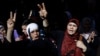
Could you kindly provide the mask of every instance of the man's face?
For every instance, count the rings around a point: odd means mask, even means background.
[[[77,25],[74,23],[73,22],[69,22],[67,26],[67,30],[69,35],[71,35],[75,34],[75,33],[77,30]]]

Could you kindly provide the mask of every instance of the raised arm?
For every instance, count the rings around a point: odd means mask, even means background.
[[[37,4],[38,8],[40,9],[39,12],[40,17],[43,19],[43,25],[44,27],[48,27],[47,14],[49,13],[47,11],[44,3],[40,4]]]
[[[12,31],[13,31],[15,20],[16,22],[16,13],[12,14],[14,13],[10,12],[10,17],[7,21],[7,39],[10,43],[11,41]]]
[[[96,35],[95,31],[92,31],[90,34],[88,39],[87,40],[88,43],[93,42]]]
[[[32,15],[32,11],[31,9],[28,17],[29,20]]]

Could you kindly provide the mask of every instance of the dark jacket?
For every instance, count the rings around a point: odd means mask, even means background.
[[[39,39],[33,41],[31,40],[25,40],[12,43],[12,47],[14,50],[14,54],[18,55],[21,55],[24,56],[22,55],[27,56],[40,56],[38,55],[45,56],[57,56],[57,50],[54,44],[48,39],[43,38],[39,38]],[[13,50],[12,49],[12,51],[13,51]],[[17,53],[18,54],[16,54],[16,53]]]
[[[61,51],[61,47],[64,36],[64,31],[58,30],[54,30],[56,31],[51,31],[50,35],[55,41],[57,45],[58,55],[59,56],[61,56],[61,52],[59,51]]]
[[[97,37],[94,37],[94,41],[89,43],[88,44],[85,38],[82,39],[82,40],[86,46],[87,47],[87,51],[85,52],[85,56],[97,56],[97,50],[99,46],[99,37],[95,36]]]

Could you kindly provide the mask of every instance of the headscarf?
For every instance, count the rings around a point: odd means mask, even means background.
[[[67,29],[66,29],[63,41],[62,42],[61,52],[61,56],[82,56],[82,53],[81,48],[80,50],[77,46],[76,48],[76,42],[75,39],[76,41],[79,37],[78,31],[76,31],[76,33],[72,35],[69,35],[67,31]],[[68,23],[73,22],[77,25],[78,28],[79,26],[79,21],[76,19],[73,18],[69,20]]]
[[[35,30],[38,30],[39,26],[38,28],[38,24],[34,23],[30,23],[26,28],[26,31],[29,39],[30,37],[31,39],[30,34],[31,32]]]

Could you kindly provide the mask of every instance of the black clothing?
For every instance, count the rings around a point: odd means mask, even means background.
[[[12,47],[14,50],[14,52],[16,55],[20,55],[29,56],[40,56],[38,55],[45,56],[57,56],[57,51],[55,46],[54,43],[53,43],[48,39],[43,38],[39,38],[39,39],[32,41],[34,40],[31,40],[27,39],[29,40],[24,40],[16,42],[14,42],[12,43]],[[17,53],[18,54],[16,54],[16,53]]]
[[[59,30],[55,30],[50,32],[50,36],[54,39],[57,45],[58,55],[59,56],[61,56],[61,52],[59,51],[61,51],[61,47],[64,36],[64,31]]]
[[[85,56],[97,56],[97,50],[99,46],[99,37],[95,36],[97,37],[94,37],[94,41],[89,43],[87,43],[87,41],[84,37],[82,40],[85,45],[86,45],[87,49],[86,53],[85,51]]]

